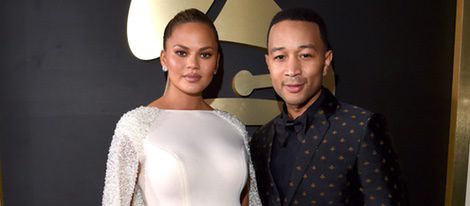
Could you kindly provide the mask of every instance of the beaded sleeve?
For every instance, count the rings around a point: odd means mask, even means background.
[[[102,206],[144,206],[143,200],[141,192],[136,183],[138,174],[139,165],[142,155],[142,141],[147,133],[151,125],[157,116],[158,110],[144,107],[140,107],[123,115],[117,124],[108,155],[105,183],[102,202]]]

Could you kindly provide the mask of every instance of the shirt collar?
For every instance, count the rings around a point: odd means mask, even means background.
[[[289,117],[285,104],[283,105],[283,109],[279,117],[275,121],[276,129],[279,133],[279,135],[276,135],[280,144],[282,145],[286,142],[288,137],[291,132],[295,132],[296,134],[300,133],[303,135],[294,135],[301,141],[302,141],[308,129],[307,125],[310,125],[314,121],[316,112],[319,110],[325,98],[328,94],[323,89],[319,97],[313,104],[309,106],[306,111],[294,120]]]
[[[318,99],[312,104],[307,108],[307,110],[294,120],[289,117],[287,109],[285,103],[283,106],[282,113],[281,111],[280,117],[276,123],[288,126],[292,124],[298,124],[299,121],[302,124],[303,132],[306,132],[306,125],[311,123],[313,122],[315,117],[315,113],[321,108],[321,106],[327,95],[325,91],[323,89]]]

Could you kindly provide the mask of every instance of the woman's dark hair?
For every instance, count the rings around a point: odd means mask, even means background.
[[[213,23],[206,14],[194,8],[184,10],[175,15],[169,22],[166,26],[164,31],[163,42],[163,47],[166,48],[166,40],[171,36],[173,31],[176,26],[186,23],[201,23],[206,25],[212,30],[215,35],[218,48],[218,50],[220,46],[219,43],[219,39],[217,31]]]

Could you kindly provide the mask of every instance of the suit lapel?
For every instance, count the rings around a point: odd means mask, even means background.
[[[289,189],[286,195],[288,206],[292,201],[294,195],[299,188],[301,182],[309,167],[311,161],[317,152],[324,138],[327,133],[330,126],[329,117],[335,113],[338,105],[337,99],[327,89],[323,88],[322,92],[325,92],[325,97],[323,101],[320,105],[320,109],[317,111],[311,124],[307,125],[308,129],[305,138],[305,142],[303,142],[300,150],[295,161],[295,165],[291,174],[291,180],[292,180],[289,184]]]
[[[269,188],[271,189],[272,193],[270,196],[270,202],[277,204],[280,206],[280,201],[279,196],[280,198],[279,192],[275,183],[271,170],[270,163],[271,165],[271,160],[272,146],[275,133],[275,125],[271,124],[267,134],[266,136],[267,138],[265,142],[266,146],[264,153],[266,161],[266,165],[263,166],[267,169],[266,170],[268,175],[268,182],[265,184],[269,184]]]
[[[257,163],[256,170],[261,172],[257,177],[258,185],[259,189],[264,188],[259,195],[267,198],[262,202],[271,205],[276,205],[281,206],[279,199],[279,193],[275,184],[272,174],[270,165],[271,163],[271,157],[273,141],[275,133],[275,126],[272,120],[270,123],[266,124],[259,134],[257,134],[258,142],[256,147],[257,149],[251,152],[258,154],[254,155]]]
[[[324,110],[320,109],[315,115],[314,121],[309,125],[307,125],[308,129],[299,151],[296,158],[293,170],[291,173],[291,180],[289,183],[289,188],[286,195],[287,201],[286,206],[290,204],[292,200],[294,195],[298,189],[302,180],[308,169],[311,161],[323,140],[325,135],[327,132],[330,124],[325,115]]]

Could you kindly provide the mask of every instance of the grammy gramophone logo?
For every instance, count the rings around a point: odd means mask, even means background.
[[[144,60],[150,60],[159,58],[160,52],[163,48],[162,41],[165,26],[172,17],[180,11],[189,8],[196,8],[207,13],[215,0],[132,0],[130,6],[128,18],[127,33],[129,45],[132,52],[137,58]],[[245,45],[248,47],[254,47],[265,48],[266,40],[266,36],[271,18],[276,13],[282,9],[272,0],[227,0],[214,22],[219,34],[220,40],[226,42],[231,42]],[[205,99],[212,107],[229,112],[237,116],[241,121],[247,125],[262,125],[280,113],[281,103],[275,100],[248,98],[251,93],[257,89],[272,87],[271,80],[268,74],[256,75],[252,75],[250,71],[246,70],[240,70],[232,79],[232,90],[240,98],[227,98]],[[326,76],[324,85],[334,92],[334,76],[331,68],[329,74]]]

